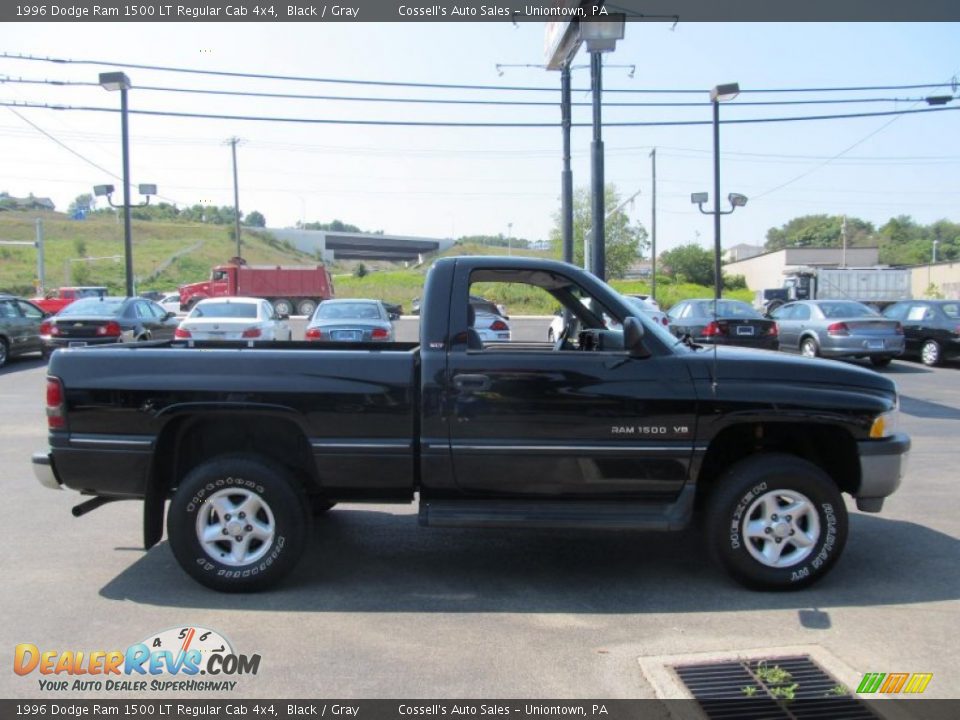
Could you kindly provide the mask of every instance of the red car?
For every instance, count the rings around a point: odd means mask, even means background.
[[[49,293],[43,298],[35,298],[30,300],[45,312],[55,314],[76,300],[88,297],[105,297],[108,291],[106,287],[91,286],[89,287],[63,287]]]

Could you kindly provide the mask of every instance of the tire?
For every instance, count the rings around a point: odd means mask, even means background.
[[[9,346],[7,340],[4,338],[0,338],[0,367],[5,366],[9,358]]]
[[[936,340],[929,339],[924,342],[921,351],[921,360],[924,365],[931,367],[939,365],[942,358],[942,352],[940,344]]]
[[[707,539],[717,559],[733,578],[747,587],[763,590],[793,590],[809,586],[824,576],[841,555],[847,538],[848,520],[843,499],[833,480],[821,469],[807,461],[792,455],[771,453],[752,456],[735,464],[718,481],[707,507]]]
[[[53,351],[51,348],[44,346],[41,350],[41,356],[42,360],[47,361],[49,360],[51,356]]]
[[[299,315],[311,317],[316,309],[317,305],[316,301],[312,299],[303,299],[298,303],[297,310]]]
[[[224,592],[242,592],[263,590],[277,583],[291,571],[301,556],[306,542],[309,515],[303,494],[284,469],[264,459],[250,455],[225,455],[210,460],[192,470],[181,483],[171,502],[168,514],[168,532],[171,548],[178,562],[185,571],[205,587]],[[250,511],[256,522],[246,522],[251,518],[240,516]]]
[[[283,298],[276,298],[271,302],[278,315],[285,315],[290,316],[293,312],[293,304],[290,300]]]
[[[889,366],[893,358],[888,356],[870,356],[870,362],[874,367],[881,368]]]
[[[312,495],[309,499],[309,505],[313,516],[318,516],[326,513],[336,506],[337,503],[330,501],[322,496]]]
[[[816,340],[810,337],[805,337],[800,344],[800,354],[806,357],[814,358],[820,356],[820,350]]]

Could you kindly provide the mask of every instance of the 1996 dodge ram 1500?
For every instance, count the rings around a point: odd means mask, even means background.
[[[826,574],[845,545],[848,523],[842,492],[852,496],[861,511],[877,512],[899,485],[910,438],[897,432],[898,396],[893,381],[870,370],[842,363],[726,347],[704,348],[679,340],[631,309],[611,287],[572,265],[535,259],[470,257],[440,259],[427,274],[418,344],[272,343],[161,343],[58,350],[50,362],[46,397],[50,447],[32,458],[40,483],[95,496],[73,510],[78,515],[112,499],[144,499],[144,543],[148,549],[162,538],[165,501],[170,547],[184,570],[205,586],[224,591],[254,590],[273,585],[291,570],[304,550],[310,518],[342,501],[411,503],[419,492],[419,521],[424,526],[572,528],[625,531],[678,530],[696,522],[719,561],[739,582],[761,589],[802,588]],[[489,291],[491,283],[518,283],[564,307],[568,324],[555,343],[517,342],[483,344],[471,326],[469,295]]]

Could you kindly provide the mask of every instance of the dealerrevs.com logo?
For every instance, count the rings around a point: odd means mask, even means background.
[[[92,691],[141,692],[149,690],[168,692],[183,691],[234,691],[239,681],[230,678],[258,674],[261,658],[259,654],[237,654],[228,640],[218,632],[201,627],[189,626],[164,630],[122,650],[71,650],[43,649],[32,643],[21,643],[15,647],[13,669],[17,675],[25,677],[36,676],[40,691]]]

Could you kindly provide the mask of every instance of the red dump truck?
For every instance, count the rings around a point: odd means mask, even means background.
[[[189,311],[198,301],[212,297],[235,296],[247,296],[267,299],[279,314],[290,315],[311,315],[319,303],[334,296],[334,288],[331,276],[323,265],[286,267],[278,266],[251,266],[239,258],[232,258],[228,264],[215,266],[208,281],[180,286],[180,310]]]

